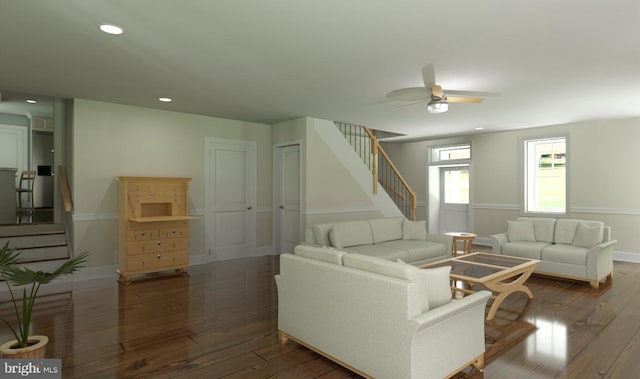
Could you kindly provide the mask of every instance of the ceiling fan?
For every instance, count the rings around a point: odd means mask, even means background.
[[[400,89],[389,92],[386,96],[388,100],[399,101],[413,101],[410,105],[427,102],[427,109],[429,113],[442,113],[448,111],[448,103],[481,103],[484,99],[477,96],[482,96],[488,93],[470,91],[444,90],[435,81],[434,65],[431,63],[422,68],[422,74],[425,87],[413,87]]]

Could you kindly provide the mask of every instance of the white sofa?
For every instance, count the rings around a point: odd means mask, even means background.
[[[493,253],[542,260],[536,267],[535,273],[586,281],[594,288],[598,288],[601,281],[605,279],[612,279],[613,265],[613,248],[617,241],[611,239],[611,229],[600,221],[567,219],[520,217],[515,221],[508,221],[508,232],[491,236]]]
[[[394,261],[398,259],[411,264],[418,265],[451,258],[452,238],[443,235],[426,233],[425,221],[411,221],[401,217],[395,218],[385,218],[317,224],[305,230],[305,243],[313,245],[332,247],[348,252],[366,255]]]
[[[452,302],[448,267],[424,271],[412,265],[333,249],[299,244],[293,254],[281,254],[280,259],[280,272],[276,277],[278,293],[278,327],[281,344],[292,340],[313,350],[365,377],[402,379],[407,378],[443,378],[454,374],[471,364],[479,369],[483,368],[485,347],[484,330],[484,319],[486,304],[490,296],[489,291],[481,291]]]

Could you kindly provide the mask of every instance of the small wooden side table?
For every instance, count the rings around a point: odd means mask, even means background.
[[[473,240],[478,236],[472,233],[456,232],[449,232],[444,234],[451,237],[452,237],[452,256],[454,257],[458,255],[457,244],[458,241],[462,242],[462,254],[470,254],[472,251],[472,244]]]

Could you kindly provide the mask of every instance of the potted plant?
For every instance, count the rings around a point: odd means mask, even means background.
[[[59,277],[70,274],[82,267],[87,258],[86,252],[62,264],[53,272],[34,271],[26,267],[17,265],[21,253],[13,248],[9,248],[9,241],[0,249],[0,278],[4,280],[7,285],[17,320],[17,327],[12,326],[8,320],[1,316],[0,318],[10,329],[15,339],[0,346],[0,352],[7,358],[31,359],[43,358],[48,340],[47,336],[30,336],[31,318],[38,292],[41,286],[50,282]],[[22,299],[15,298],[12,286],[23,286]]]

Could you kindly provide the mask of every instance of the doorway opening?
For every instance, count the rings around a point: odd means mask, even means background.
[[[464,144],[429,148],[429,160],[427,170],[428,208],[429,232],[434,233],[461,232],[472,232],[470,204],[471,194],[470,182],[471,176],[471,144]]]

